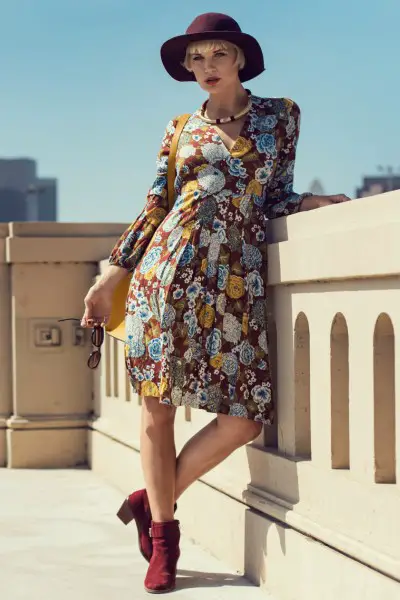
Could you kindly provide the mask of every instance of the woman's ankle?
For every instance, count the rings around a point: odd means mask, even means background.
[[[174,510],[163,511],[161,510],[159,511],[155,510],[157,511],[152,511],[152,521],[158,523],[170,522],[175,520]]]

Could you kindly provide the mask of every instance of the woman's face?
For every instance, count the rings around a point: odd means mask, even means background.
[[[229,44],[227,48],[207,49],[192,53],[190,56],[188,65],[202,89],[209,93],[220,93],[224,88],[232,86],[232,84],[237,84],[239,80],[237,60],[237,52],[235,47]]]

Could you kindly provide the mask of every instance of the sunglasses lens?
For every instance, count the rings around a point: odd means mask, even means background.
[[[90,369],[94,369],[97,368],[100,362],[101,356],[100,352],[97,350],[90,354],[87,364]]]

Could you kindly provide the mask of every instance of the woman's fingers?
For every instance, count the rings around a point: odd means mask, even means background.
[[[81,321],[81,325],[84,327],[91,327],[93,326],[93,322],[95,317],[93,313],[93,303],[86,297],[84,301],[85,307],[84,315],[83,316]]]
[[[84,327],[91,327],[92,325],[93,317],[92,319],[91,310],[88,308],[90,307],[86,307],[81,321],[81,325]]]
[[[81,326],[86,327],[92,327],[99,326],[104,327],[107,323],[110,315],[98,314],[96,313],[99,312],[92,308],[92,306],[87,304],[81,322]]]
[[[350,201],[350,199],[347,195],[343,194],[336,194],[338,195],[333,195],[329,196],[330,200],[334,203],[339,203],[343,202]]]

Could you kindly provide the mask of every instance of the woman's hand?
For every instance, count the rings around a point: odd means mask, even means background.
[[[128,271],[118,266],[110,265],[101,277],[89,290],[84,300],[85,308],[84,314],[81,321],[81,326],[85,327],[104,326],[107,322],[111,313],[114,291],[119,282],[128,275]]]
[[[339,194],[335,195],[326,196],[318,195],[308,196],[304,198],[300,206],[300,211],[304,211],[311,210],[322,207],[349,201],[352,200],[344,194]]]
[[[114,288],[103,286],[95,284],[89,290],[84,300],[85,308],[84,314],[81,321],[81,325],[85,327],[104,326],[107,322],[111,313]]]

